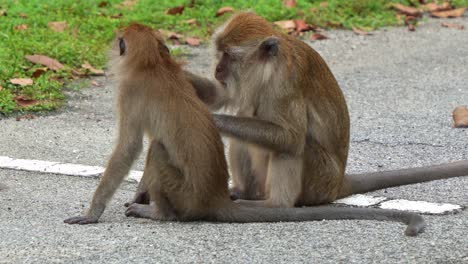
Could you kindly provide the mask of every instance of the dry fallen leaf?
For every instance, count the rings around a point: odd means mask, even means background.
[[[31,77],[33,78],[37,78],[39,77],[46,72],[47,72],[48,68],[46,67],[42,68],[39,68],[37,69],[33,72]]]
[[[20,121],[24,119],[29,120],[35,119],[37,117],[32,114],[26,114],[24,115],[18,116],[16,117],[16,121]]]
[[[324,1],[325,2],[322,2],[318,5],[321,7],[328,7],[328,2]]]
[[[186,20],[185,22],[190,25],[199,25],[198,21],[195,19],[188,19],[190,20]]]
[[[461,30],[463,30],[466,28],[462,25],[452,23],[448,23],[444,22],[440,24],[444,27],[451,28],[453,28]]]
[[[294,20],[296,32],[304,32],[312,30],[312,27],[303,20],[297,19],[298,20]]]
[[[49,22],[48,25],[50,29],[56,32],[63,32],[67,27],[68,26],[66,21],[56,21],[54,22]]]
[[[461,106],[457,106],[453,112],[454,127],[457,128],[468,128],[468,107]]]
[[[234,10],[234,8],[229,6],[225,6],[227,7],[222,7],[217,11],[215,16],[218,17],[224,15],[226,13],[233,12]]]
[[[108,6],[109,3],[105,1],[101,1],[98,5],[99,9],[100,8]]]
[[[29,78],[12,78],[14,79],[10,79],[10,83],[17,85],[24,86],[28,86],[33,84],[33,80]]]
[[[287,8],[292,8],[296,7],[296,1],[294,0],[283,0],[283,5]]]
[[[19,95],[14,98],[14,99],[19,106],[24,107],[31,106],[37,104],[38,102],[37,100],[31,99],[23,95]]]
[[[450,4],[447,2],[445,2],[441,4],[440,5],[436,3],[428,3],[424,5],[421,6],[424,11],[432,12],[437,11],[443,11],[452,9]]]
[[[189,37],[185,39],[186,43],[191,46],[199,46],[201,41],[199,40],[201,39],[190,37]]]
[[[123,14],[122,13],[118,13],[118,14],[111,15],[110,18],[117,19],[123,17]]]
[[[138,3],[138,0],[127,0],[125,1],[124,1],[116,6],[119,9],[128,9],[132,10],[134,5]]]
[[[96,81],[91,81],[91,84],[94,86],[98,87],[101,85]]]
[[[165,12],[165,14],[171,15],[175,15],[182,14],[185,8],[185,6],[183,5],[179,6],[178,6],[171,8],[167,9]]]
[[[58,61],[47,56],[43,55],[26,55],[25,58],[31,62],[36,64],[40,64],[45,66],[52,70],[56,71],[62,69],[64,66]]]
[[[396,3],[392,5],[394,9],[395,9],[400,12],[404,14],[412,16],[417,16],[415,17],[422,15],[422,12],[419,10],[415,8],[411,7]]]
[[[3,88],[0,84],[0,92]]]
[[[364,36],[369,35],[371,35],[371,33],[364,30],[358,29],[360,28],[353,27],[352,29],[355,34]]]
[[[283,21],[278,21],[274,22],[274,24],[280,27],[280,28],[289,32],[294,31],[296,27],[296,22],[295,24],[294,20],[281,20]]]
[[[91,73],[91,75],[104,75],[104,71],[102,70],[95,69],[94,67],[89,64],[89,62],[85,61],[85,63],[80,66],[84,69],[85,69]]]
[[[408,16],[408,14],[405,18],[405,25],[407,25],[409,31],[415,31],[416,26],[417,24],[418,18],[413,16]]]
[[[27,18],[28,17],[26,13],[21,13],[18,15],[22,18]]]
[[[25,24],[21,24],[13,27],[15,28],[14,29],[18,31],[23,31],[28,29],[28,26]]]
[[[319,33],[314,33],[316,34],[312,34],[310,37],[310,40],[314,41],[317,40],[321,40],[328,39],[328,37],[324,35]]]
[[[463,16],[464,12],[465,12],[466,8],[460,8],[456,9],[445,11],[431,12],[431,16],[441,18],[458,17],[459,17]]]
[[[175,32],[169,31],[163,29],[159,29],[159,32],[164,36],[165,36],[166,39],[178,40],[178,39],[182,38],[182,35]]]

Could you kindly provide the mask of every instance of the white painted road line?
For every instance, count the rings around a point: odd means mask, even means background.
[[[405,211],[410,211],[428,214],[441,214],[456,213],[462,210],[463,206],[452,204],[441,204],[422,201],[413,201],[398,199],[392,199],[384,197],[377,197],[358,194],[335,201],[334,204],[341,204],[349,206],[366,207],[376,207],[384,209],[391,209]],[[24,171],[30,171],[63,175],[87,177],[98,177],[104,172],[105,168],[97,166],[90,166],[78,164],[65,163],[36,160],[16,159],[4,156],[0,156],[0,168]],[[141,171],[131,170],[126,180],[138,183],[141,179],[143,172]]]

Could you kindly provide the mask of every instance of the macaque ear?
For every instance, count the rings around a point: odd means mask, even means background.
[[[159,44],[161,45],[160,48],[161,46],[161,51],[165,52],[169,54],[170,54],[170,51],[168,47],[164,44]]]
[[[262,42],[260,46],[260,51],[265,55],[268,57],[275,56],[278,54],[279,48],[279,42],[278,38],[274,37],[269,37]]]
[[[125,53],[126,49],[126,45],[124,40],[123,38],[119,38],[118,40],[119,42],[120,56],[121,56]]]

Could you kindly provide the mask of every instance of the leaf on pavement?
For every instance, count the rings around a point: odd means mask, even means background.
[[[49,22],[48,25],[50,29],[56,32],[63,32],[67,27],[68,26],[66,21],[56,21],[54,22]]]
[[[27,120],[31,120],[36,118],[36,116],[32,114],[26,114],[24,115],[18,116],[16,117],[16,121],[20,121],[24,119]]]
[[[352,29],[355,34],[364,36],[369,35],[371,35],[371,33],[367,31],[354,27]]]
[[[87,70],[91,75],[104,75],[104,71],[102,70],[95,69],[94,67],[89,64],[89,62],[85,61],[85,63],[81,65],[83,69]]]
[[[396,3],[392,5],[394,9],[395,9],[401,13],[412,16],[417,16],[415,17],[422,15],[422,12],[419,10],[415,8],[407,6],[400,4]]]
[[[316,33],[310,36],[310,40],[314,41],[319,40],[323,40],[328,39],[328,37],[324,35],[319,33]]]
[[[454,127],[457,128],[468,128],[468,107],[462,106],[457,106],[453,112]]]
[[[295,30],[296,28],[296,24],[294,20],[284,20],[280,21],[277,21],[273,23],[278,26],[282,29],[288,31],[286,32],[291,32]]]
[[[296,7],[296,0],[283,0],[283,5],[287,8],[292,8]]]
[[[465,12],[466,8],[459,8],[457,9],[450,10],[446,11],[443,11],[431,12],[431,16],[441,18],[447,18],[451,17],[452,18],[459,17],[463,16],[464,12]]]
[[[313,28],[303,20],[298,19],[294,20],[296,33],[297,32],[304,32],[312,30]]]
[[[22,24],[14,26],[14,30],[21,31],[27,30],[28,28],[29,27],[25,24]]]
[[[167,9],[165,12],[165,14],[172,15],[177,15],[182,14],[185,8],[185,6],[183,5],[179,6],[178,6],[171,8]]]
[[[26,55],[25,58],[31,62],[36,64],[40,64],[45,66],[52,70],[56,71],[62,69],[64,66],[58,61],[47,56],[43,55]]]
[[[188,45],[193,46],[199,46],[201,41],[200,40],[200,39],[192,37],[189,37],[185,39],[185,41]]]
[[[428,3],[421,6],[424,11],[432,12],[439,11],[443,11],[452,9],[451,5],[447,2],[445,2],[441,4],[433,3]]]
[[[444,27],[451,28],[453,28],[461,30],[463,30],[466,28],[462,25],[452,23],[448,23],[444,22],[440,24]]]
[[[34,105],[38,103],[38,101],[33,99],[31,99],[23,95],[19,95],[14,98],[14,99],[18,106],[25,107]]]
[[[218,10],[215,15],[217,17],[221,16],[227,13],[233,12],[234,10],[234,8],[229,6],[224,6],[226,7],[222,7],[219,9]]]

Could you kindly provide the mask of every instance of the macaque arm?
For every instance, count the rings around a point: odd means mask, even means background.
[[[216,126],[220,129],[221,133],[251,143],[280,152],[289,153],[293,154],[300,152],[301,146],[300,142],[301,137],[296,133],[290,131],[279,125],[272,122],[248,117],[240,117],[227,115],[215,114],[213,115]]]
[[[102,214],[107,204],[124,178],[128,173],[135,159],[136,159],[142,148],[143,132],[141,126],[141,117],[124,116],[120,121],[119,130],[119,137],[117,145],[114,150],[101,180],[94,194],[90,207],[85,216],[72,217],[64,221],[65,223],[76,224],[83,224],[96,223]],[[121,112],[124,115],[132,112],[133,111],[126,112],[125,110]]]
[[[228,100],[228,98],[224,89],[221,85],[216,83],[216,82],[192,73],[184,69],[184,74],[187,79],[192,85],[196,91],[198,97],[212,110],[217,110],[226,104]]]

